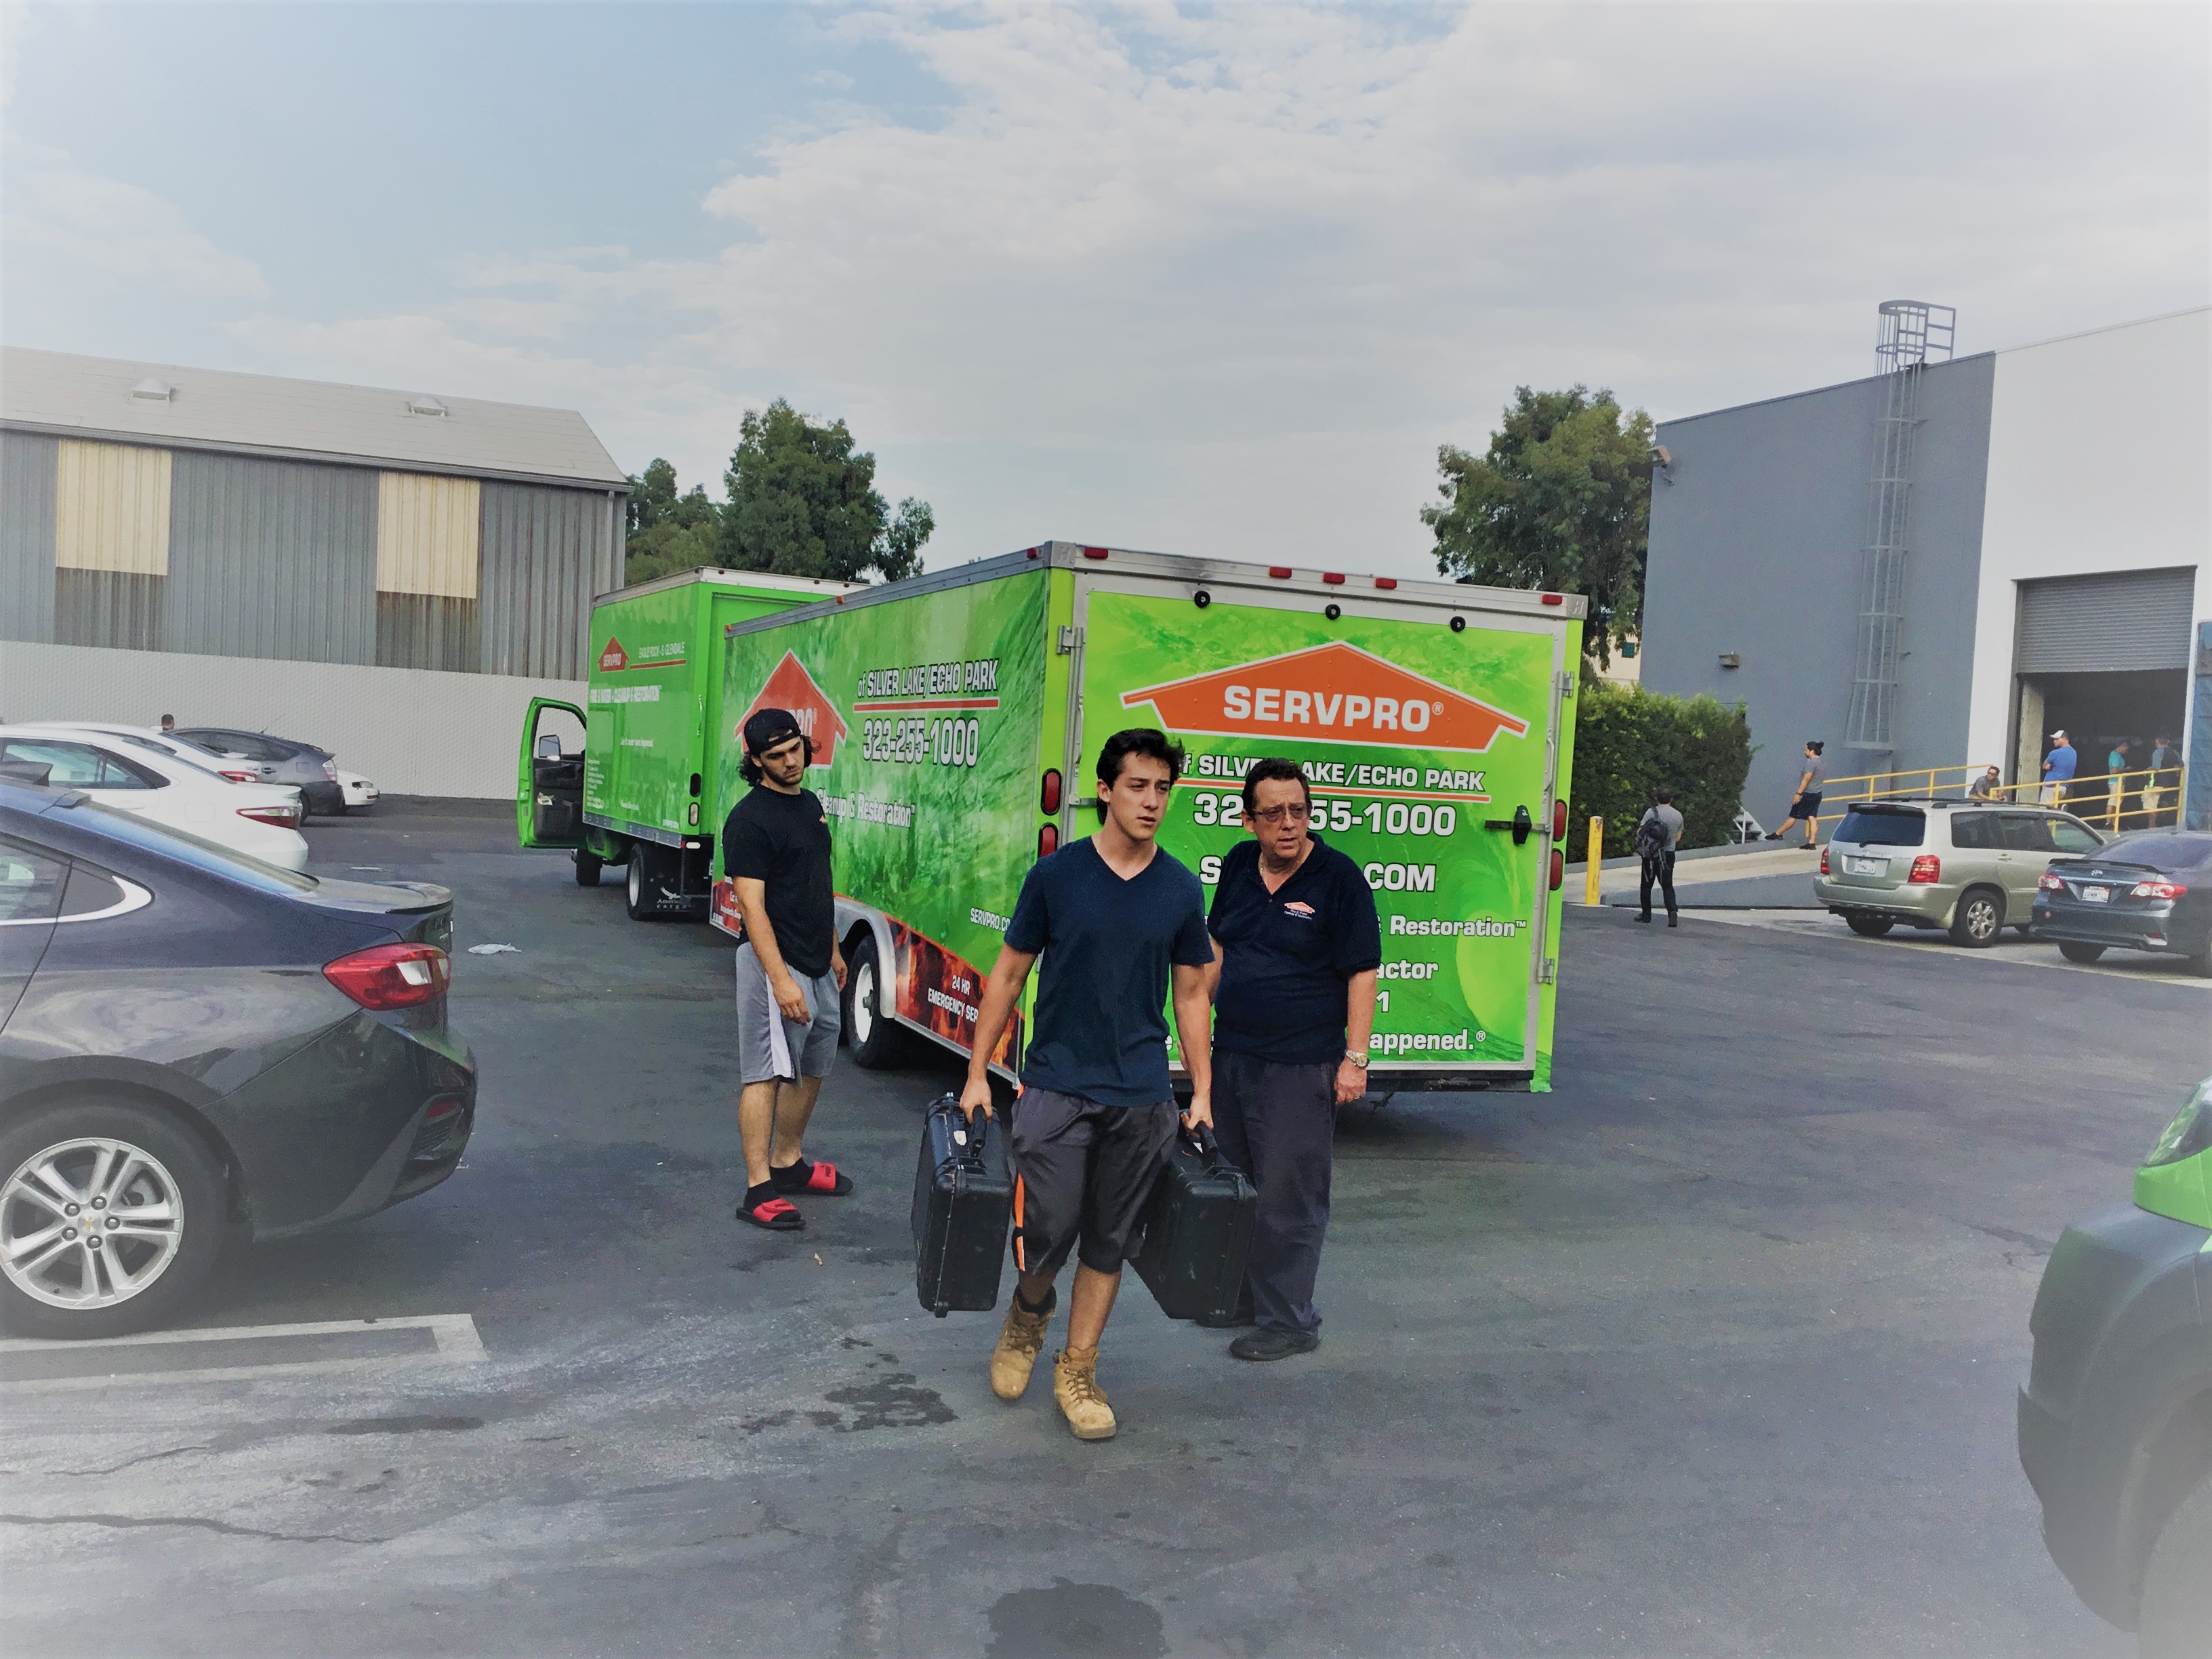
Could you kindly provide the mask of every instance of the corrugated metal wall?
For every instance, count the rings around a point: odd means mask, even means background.
[[[2191,618],[2196,577],[2194,566],[2021,581],[2015,635],[2015,672],[2028,675],[2186,668],[2190,665]]]
[[[179,451],[175,460],[165,649],[210,654],[371,665],[376,659],[377,475],[367,471]]]
[[[55,586],[54,527],[58,440],[40,434],[0,431],[0,638],[43,642],[52,641]]]
[[[114,647],[570,679],[583,678],[591,597],[620,585],[620,509],[604,489],[574,489],[79,441],[11,431],[0,434],[0,638]]]

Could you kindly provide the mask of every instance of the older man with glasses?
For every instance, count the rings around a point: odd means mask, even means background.
[[[1217,988],[1212,1098],[1216,1131],[1224,1153],[1249,1171],[1260,1194],[1247,1271],[1252,1328],[1233,1340],[1229,1352],[1237,1358],[1265,1362],[1315,1350],[1321,1321],[1313,1297],[1328,1216],[1336,1108],[1363,1097],[1382,951],[1375,896],[1356,862],[1310,833],[1311,792],[1297,763],[1271,758],[1254,763],[1243,781],[1243,822],[1254,835],[1224,857],[1207,925],[1215,942]]]

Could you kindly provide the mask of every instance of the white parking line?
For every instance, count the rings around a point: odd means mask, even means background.
[[[76,1389],[177,1380],[206,1382],[426,1363],[470,1364],[489,1362],[489,1356],[471,1315],[458,1314],[155,1332],[106,1340],[0,1339],[0,1369],[10,1355],[64,1354],[96,1364],[102,1352],[168,1346],[179,1348],[181,1364],[155,1369],[0,1381],[0,1394]],[[191,1345],[363,1337],[416,1331],[428,1333],[434,1346],[428,1351],[268,1362],[242,1365],[191,1364]]]
[[[2118,978],[2134,983],[2166,985],[2212,995],[2212,981],[2190,974],[2179,957],[2160,957],[2137,952],[2115,952],[2112,962],[2074,964],[2060,956],[2054,945],[2007,940],[1984,951],[1960,947],[1940,939],[1892,935],[1878,939],[1859,939],[1828,913],[1796,909],[1701,909],[1686,904],[1681,910],[1686,917],[1834,940],[1850,945],[1936,952],[1963,960],[2003,963]]]

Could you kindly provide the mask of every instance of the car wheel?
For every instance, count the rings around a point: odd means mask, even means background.
[[[599,884],[603,862],[597,855],[579,848],[574,855],[576,884],[584,887],[597,887]]]
[[[2084,964],[2095,963],[2103,956],[2106,948],[2102,945],[2070,941],[2061,941],[2058,945],[2062,957],[2069,962]]]
[[[107,1338],[144,1328],[168,1318],[196,1291],[221,1253],[226,1229],[222,1172],[215,1158],[193,1134],[161,1113],[124,1100],[91,1097],[34,1110],[0,1134],[0,1322],[25,1335],[44,1338]]]
[[[2212,942],[2208,942],[2207,946],[2185,958],[2187,970],[2197,977],[2212,979]]]
[[[2137,1613],[2141,1659],[2200,1659],[2206,1632],[2212,1629],[2212,1574],[2205,1571],[2206,1561],[2212,1560],[2212,1477],[2199,1482],[2161,1530],[2146,1565]]]
[[[905,1048],[903,1030],[881,1012],[883,976],[873,934],[865,933],[849,958],[842,1012],[847,1042],[854,1062],[865,1069],[884,1069],[896,1063]]]
[[[1954,944],[1967,948],[1987,948],[1996,941],[2003,924],[2003,902],[2002,896],[1990,888],[1970,889],[1958,900],[1948,934]]]
[[[1887,917],[1863,915],[1849,915],[1845,918],[1848,927],[1856,935],[1869,938],[1884,937],[1891,932],[1894,925],[1893,920]]]

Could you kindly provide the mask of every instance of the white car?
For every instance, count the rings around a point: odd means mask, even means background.
[[[216,755],[153,727],[139,727],[119,723],[93,721],[41,721],[35,722],[41,729],[95,733],[118,739],[135,748],[168,756],[236,783],[275,785],[276,769],[273,764],[256,763],[243,757]]]
[[[96,801],[293,872],[303,869],[308,859],[308,843],[299,832],[300,801],[296,789],[231,781],[190,763],[98,732],[62,726],[0,725],[0,762],[47,768],[46,783],[80,790]]]
[[[374,804],[379,798],[380,793],[376,785],[366,777],[342,768],[336,768],[336,775],[343,792],[344,809],[349,812],[362,811]]]

